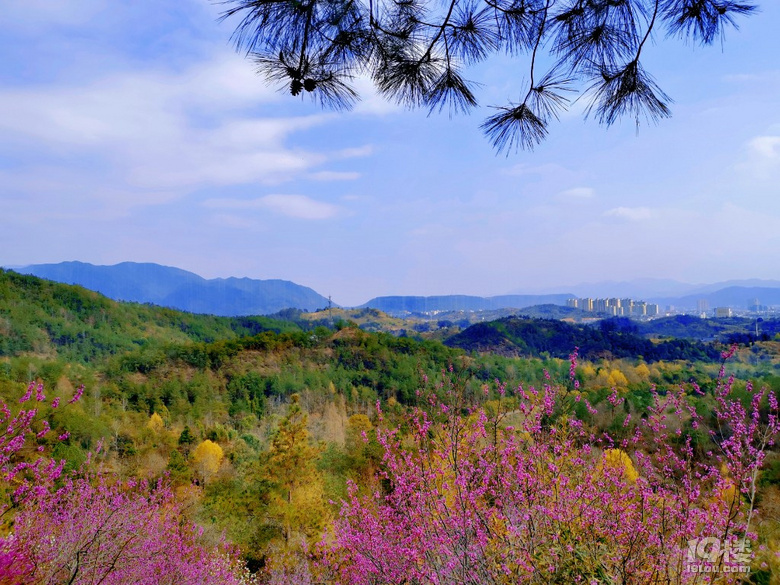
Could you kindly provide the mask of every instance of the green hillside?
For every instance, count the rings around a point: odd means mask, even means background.
[[[578,347],[583,358],[590,360],[600,359],[641,358],[649,362],[664,360],[693,360],[710,361],[719,359],[719,352],[710,345],[685,339],[677,339],[655,343],[639,335],[635,331],[619,328],[620,322],[609,320],[601,322],[598,327],[568,323],[552,319],[534,319],[522,317],[510,317],[475,325],[445,340],[447,345],[470,351],[495,353],[508,356],[538,357],[542,355],[564,359],[570,354],[574,347]]]
[[[780,333],[780,319],[754,317],[702,318],[689,315],[677,315],[635,324],[637,332],[647,336],[710,340],[714,339],[727,343],[735,342],[742,343],[759,340],[765,341]],[[619,317],[616,321],[625,319]]]
[[[61,358],[78,362],[89,362],[107,356],[137,349],[142,346],[194,342],[210,342],[220,339],[233,339],[270,330],[279,332],[299,330],[294,324],[262,317],[228,318],[191,314],[149,305],[115,302],[101,295],[78,286],[65,285],[0,269],[0,356],[9,356],[24,353]]]
[[[96,446],[102,443],[101,464],[125,477],[168,478],[191,513],[214,539],[224,533],[252,565],[259,568],[284,541],[280,531],[286,493],[278,478],[287,464],[273,453],[284,424],[296,420],[312,479],[295,522],[299,532],[319,535],[322,518],[335,514],[351,480],[363,491],[377,489],[374,474],[381,464],[381,450],[369,431],[376,426],[401,424],[410,405],[426,405],[419,396],[443,390],[443,371],[450,371],[466,404],[497,405],[496,379],[506,384],[506,403],[516,405],[518,385],[541,387],[549,381],[569,384],[568,354],[578,345],[584,359],[575,370],[580,390],[605,413],[593,418],[582,403],[574,407],[578,416],[619,438],[632,430],[624,425],[628,413],[638,419],[650,399],[652,385],[662,389],[696,378],[708,393],[719,364],[711,362],[714,347],[687,341],[653,342],[608,322],[598,327],[575,326],[550,319],[511,318],[475,325],[451,338],[450,344],[360,329],[378,327],[401,328],[408,323],[371,310],[279,314],[299,323],[260,317],[224,318],[197,315],[146,305],[115,302],[85,289],[0,271],[0,397],[14,407],[30,381],[43,381],[48,397],[63,400],[63,407],[42,412],[58,432],[70,432],[63,442],[43,441],[52,454],[76,469]],[[732,367],[775,388],[780,388],[775,361],[778,341],[741,348]],[[197,450],[205,444],[221,455],[211,468],[205,465]],[[608,399],[616,387],[628,400],[616,415],[610,408]],[[65,406],[81,383],[85,393],[78,403]]]

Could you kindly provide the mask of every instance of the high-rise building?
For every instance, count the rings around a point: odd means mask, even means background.
[[[654,316],[660,314],[659,305],[649,304],[644,301],[635,301],[630,298],[616,298],[573,298],[567,299],[566,304],[568,307],[579,308],[584,311],[600,313],[604,313],[614,316]]]

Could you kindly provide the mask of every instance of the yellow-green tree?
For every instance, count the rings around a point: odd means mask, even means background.
[[[198,474],[205,483],[209,481],[218,470],[222,462],[224,455],[222,448],[218,444],[207,439],[200,443],[195,449],[192,454],[192,460],[194,468]]]
[[[631,483],[635,482],[639,476],[629,456],[622,449],[608,449],[604,451],[599,467],[602,468],[610,468],[619,471],[621,475]]]
[[[151,416],[147,424],[147,427],[156,433],[160,433],[164,428],[164,422],[162,418],[155,411]]]
[[[283,540],[285,548],[296,548],[302,538],[315,538],[320,535],[328,519],[328,509],[324,500],[322,479],[316,467],[316,462],[321,450],[311,443],[307,426],[307,416],[301,408],[298,395],[294,394],[285,417],[280,423],[273,436],[269,450],[263,462],[263,474],[273,487],[268,509],[269,520],[277,526]]]
[[[355,414],[349,417],[346,432],[346,451],[348,455],[352,476],[362,485],[372,485],[376,465],[382,456],[381,449],[377,441],[371,420],[364,414]]]
[[[639,363],[635,368],[635,372],[638,377],[643,381],[647,381],[650,377],[650,371],[648,367],[645,363]]]
[[[626,377],[623,372],[618,369],[612,369],[607,379],[607,386],[611,388],[625,389],[628,385],[628,381]]]

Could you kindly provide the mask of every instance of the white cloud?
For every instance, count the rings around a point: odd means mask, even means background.
[[[380,95],[369,77],[364,75],[356,78],[352,84],[360,97],[353,110],[355,113],[362,114],[379,115],[381,116],[400,112],[404,110],[404,107]]]
[[[210,208],[233,210],[270,210],[279,214],[297,219],[316,220],[330,219],[338,215],[341,209],[337,206],[315,200],[307,196],[291,194],[270,194],[262,197],[248,200],[226,198],[222,199],[211,199],[203,202],[204,206]]]
[[[772,161],[780,161],[780,136],[759,136],[752,139],[748,144],[750,149],[753,154],[762,159]]]
[[[453,241],[453,238],[458,235],[457,232],[458,232],[457,228],[441,223],[427,223],[411,229],[408,233],[408,235],[416,238],[423,238],[432,241]]]
[[[777,173],[780,169],[780,135],[763,135],[754,137],[746,143],[743,157],[741,161],[735,165],[736,170],[740,171],[750,183],[757,181],[774,181]]]
[[[647,207],[624,207],[620,206],[606,211],[603,215],[610,217],[615,217],[631,221],[642,221],[654,218],[657,214],[655,211]]]
[[[595,189],[588,187],[576,187],[564,191],[560,193],[561,196],[575,198],[592,198],[595,194]]]
[[[317,181],[349,181],[358,179],[361,175],[357,172],[348,172],[326,171],[319,171],[321,172],[316,172],[309,175],[310,178]]]
[[[131,208],[141,206],[150,206],[168,203],[180,198],[181,194],[176,191],[131,188],[124,185],[114,185],[104,177],[85,174],[79,170],[45,165],[35,165],[27,168],[26,172],[0,171],[0,216],[9,221],[18,221],[24,223],[31,221],[40,222],[44,220],[66,220],[82,222],[86,220],[103,221],[124,217]]]
[[[115,206],[121,215],[131,206],[156,202],[158,193],[165,192],[167,201],[201,187],[252,184],[276,184],[298,178],[312,178],[316,180],[355,180],[358,174],[316,169],[329,161],[371,155],[371,146],[316,152],[286,145],[290,135],[339,119],[336,114],[320,112],[308,116],[274,117],[274,104],[281,98],[265,86],[241,57],[223,52],[217,58],[181,71],[150,70],[124,72],[97,79],[85,85],[55,85],[0,89],[0,148],[22,155],[27,162],[5,172],[6,184],[35,198],[66,191],[74,184],[98,205]],[[48,166],[49,187],[41,185],[40,165]],[[112,199],[108,192],[128,191],[120,201]],[[68,176],[68,183],[56,180]]]
[[[566,168],[558,164],[548,163],[540,165],[531,165],[524,163],[519,163],[503,170],[502,173],[511,176],[522,176],[535,175],[543,177],[556,176],[570,172]]]
[[[72,87],[46,86],[0,91],[0,106],[4,112],[0,126],[6,133],[6,141],[32,139],[43,148],[56,149],[64,145],[70,150],[110,147],[132,152],[139,147],[156,151],[175,143],[179,146],[192,146],[188,139],[197,138],[219,142],[218,147],[229,141],[242,149],[248,146],[271,148],[291,132],[325,122],[328,117],[323,115],[294,118],[254,118],[234,111],[268,104],[274,99],[256,78],[237,65],[235,59],[218,59],[178,74],[164,71],[129,72],[98,80],[87,86]]]
[[[214,224],[231,229],[247,229],[261,227],[258,222],[243,216],[226,213],[217,213],[209,219]]]
[[[334,158],[358,158],[370,156],[374,153],[374,149],[373,145],[364,145],[359,147],[347,148],[337,151],[333,154]]]
[[[780,71],[774,70],[767,70],[760,72],[728,74],[724,75],[720,78],[725,82],[738,84],[741,85],[747,83],[760,83],[765,84],[780,79]]]
[[[290,217],[302,219],[317,220],[327,219],[336,216],[340,208],[333,205],[317,201],[302,195],[292,195],[272,194],[261,198],[263,205],[276,212]]]

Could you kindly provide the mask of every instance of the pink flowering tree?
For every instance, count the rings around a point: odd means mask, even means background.
[[[683,422],[695,430],[704,423],[691,404],[697,387],[656,395],[653,406],[634,427],[629,416],[623,424],[633,429],[622,441],[594,431],[572,414],[571,403],[583,401],[592,415],[597,411],[576,388],[573,355],[572,382],[564,387],[518,388],[519,404],[487,414],[486,408],[468,408],[450,375],[445,375],[423,407],[415,409],[406,424],[411,432],[402,435],[398,429],[377,431],[384,450],[383,489],[362,497],[354,484],[330,538],[322,546],[319,567],[322,581],[350,585],[551,584],[556,583],[675,584],[711,583],[716,570],[720,582],[739,582],[751,558],[744,543],[755,536],[749,531],[755,512],[756,479],[765,452],[778,432],[777,401],[773,394],[748,388],[749,406],[732,397],[732,381],[720,376],[714,398],[714,416],[719,426],[712,438],[718,450],[697,459],[691,438],[680,430]],[[615,391],[608,400],[614,408],[624,400]],[[499,404],[512,404],[499,384]],[[727,547],[740,554],[722,554]]]
[[[5,543],[17,551],[16,577],[19,584],[48,583],[103,583],[107,585],[133,584],[148,585],[209,584],[239,584],[238,560],[231,548],[223,546],[210,550],[201,545],[197,528],[182,520],[169,488],[161,484],[151,485],[144,482],[111,482],[113,478],[99,477],[66,478],[61,488],[26,503],[15,518],[13,534]]]
[[[145,585],[236,585],[250,581],[234,550],[223,543],[215,547],[203,546],[198,528],[183,520],[169,487],[163,483],[150,484],[143,481],[121,481],[115,477],[91,471],[88,463],[79,473],[63,474],[63,463],[47,459],[36,445],[50,430],[47,422],[39,420],[39,410],[46,402],[42,386],[31,384],[21,403],[26,406],[14,416],[6,404],[0,405],[0,424],[5,431],[0,437],[0,478],[6,497],[0,508],[6,530],[0,538],[0,584],[27,585],[45,583],[117,585],[131,583]],[[79,389],[71,402],[78,400],[83,389]],[[56,398],[49,406],[59,407]]]

